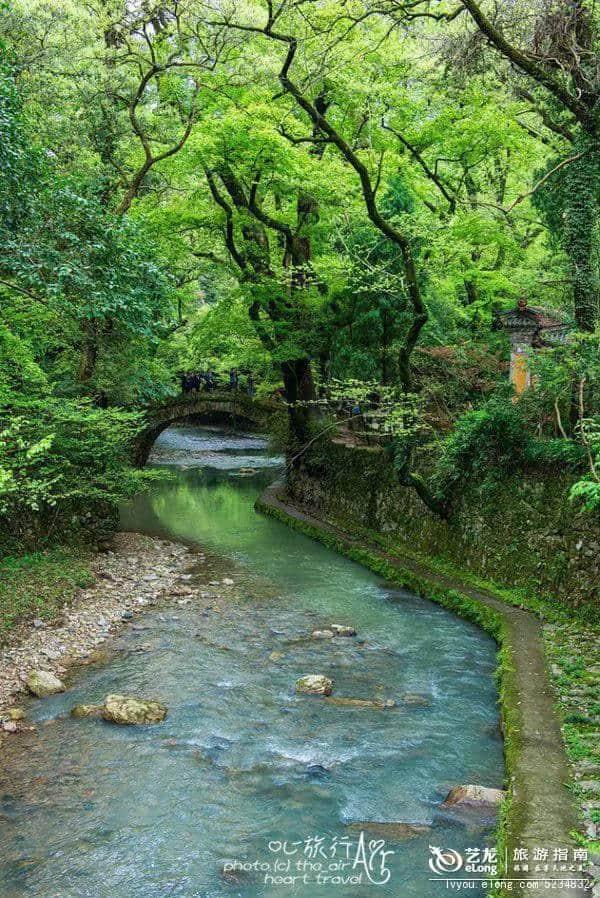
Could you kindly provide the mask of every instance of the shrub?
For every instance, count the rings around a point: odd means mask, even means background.
[[[533,467],[538,468],[546,467],[573,470],[580,469],[585,460],[585,452],[582,446],[570,439],[559,438],[545,439],[532,439],[527,454],[527,463]]]
[[[586,453],[581,445],[569,439],[539,439],[532,436],[520,405],[502,397],[494,397],[479,409],[468,412],[458,419],[452,432],[444,442],[434,477],[436,495],[444,499],[451,499],[453,492],[470,476],[488,487],[515,470],[527,468],[559,468],[573,471],[581,468]]]
[[[139,424],[139,415],[118,410],[97,409],[85,402],[50,399],[42,399],[0,409],[0,515],[11,518],[24,510],[38,512],[72,501],[90,502],[103,501],[114,503],[136,491],[150,474],[130,468],[130,446]]]
[[[570,499],[581,503],[584,511],[590,512],[595,511],[600,511],[600,416],[595,416],[580,422],[580,430],[585,449],[589,470],[587,476],[574,484],[571,489]]]
[[[495,397],[480,408],[466,413],[458,419],[453,431],[444,441],[442,453],[438,461],[434,479],[436,492],[440,497],[449,498],[466,477],[473,477],[482,481],[492,476],[496,479],[526,462],[531,443],[531,439],[518,406],[503,398]]]

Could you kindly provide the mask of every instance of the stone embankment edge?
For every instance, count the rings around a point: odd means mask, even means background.
[[[254,504],[257,511],[276,519],[362,565],[401,587],[439,604],[478,626],[491,636],[499,646],[497,676],[508,793],[502,808],[496,833],[499,859],[507,858],[513,847],[536,848],[566,847],[572,842],[571,833],[577,826],[576,804],[568,788],[571,776],[562,740],[555,696],[546,669],[540,623],[532,614],[509,605],[492,595],[427,568],[423,562],[388,552],[360,537],[314,516],[314,510],[299,509],[285,494],[285,484],[278,482],[267,488]],[[588,895],[586,891],[553,889],[551,894],[565,898]],[[503,890],[493,893],[517,895],[528,893],[512,887],[510,893]],[[544,686],[540,693],[540,677]]]

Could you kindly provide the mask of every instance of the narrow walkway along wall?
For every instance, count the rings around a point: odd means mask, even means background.
[[[449,522],[442,521],[428,511],[414,491],[399,484],[387,455],[380,449],[355,449],[336,443],[330,443],[304,456],[300,467],[291,473],[288,493],[294,501],[340,523],[380,532],[412,551],[431,557],[439,557],[506,586],[529,588],[548,598],[578,605],[589,603],[600,607],[600,516],[580,513],[568,500],[569,479],[557,473],[547,476],[518,473],[491,488],[468,482]]]
[[[499,673],[500,699],[505,747],[508,799],[505,806],[503,826],[499,827],[499,856],[511,859],[516,847],[532,852],[541,845],[549,850],[567,847],[576,826],[576,812],[573,797],[566,785],[570,778],[561,738],[559,721],[555,709],[556,697],[547,680],[541,637],[540,621],[527,612],[510,606],[490,594],[430,570],[410,558],[385,552],[368,541],[332,525],[290,504],[283,484],[275,484],[260,497],[256,504],[257,510],[270,515],[323,542],[331,548],[376,571],[387,579],[442,604],[485,629],[501,645]],[[550,873],[543,888],[538,881],[530,884],[538,894],[559,895],[563,898],[581,898],[589,893],[579,885],[562,885],[563,873]],[[537,878],[533,868],[493,894],[522,896],[531,892],[524,881]],[[510,864],[504,875],[511,877]]]

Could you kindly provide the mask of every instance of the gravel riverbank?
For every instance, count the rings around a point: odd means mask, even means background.
[[[21,624],[12,633],[8,641],[0,650],[0,721],[0,739],[28,726],[20,720],[17,726],[6,718],[6,712],[18,704],[19,694],[26,691],[25,681],[32,670],[44,670],[64,680],[75,666],[96,660],[100,646],[148,606],[164,601],[188,603],[196,592],[187,582],[192,579],[191,569],[196,569],[206,561],[204,554],[172,542],[135,533],[119,533],[115,537],[110,550],[96,555],[90,563],[96,582],[88,588],[80,589],[74,601],[64,606],[58,619],[50,623],[36,620]]]

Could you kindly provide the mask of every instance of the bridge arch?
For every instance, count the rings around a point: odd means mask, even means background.
[[[145,465],[153,444],[161,432],[174,424],[189,421],[209,423],[226,423],[250,429],[266,430],[273,416],[283,410],[281,405],[269,400],[257,400],[240,393],[201,393],[183,395],[162,404],[157,404],[146,409],[144,424],[136,439],[133,450],[134,463],[139,466]]]

